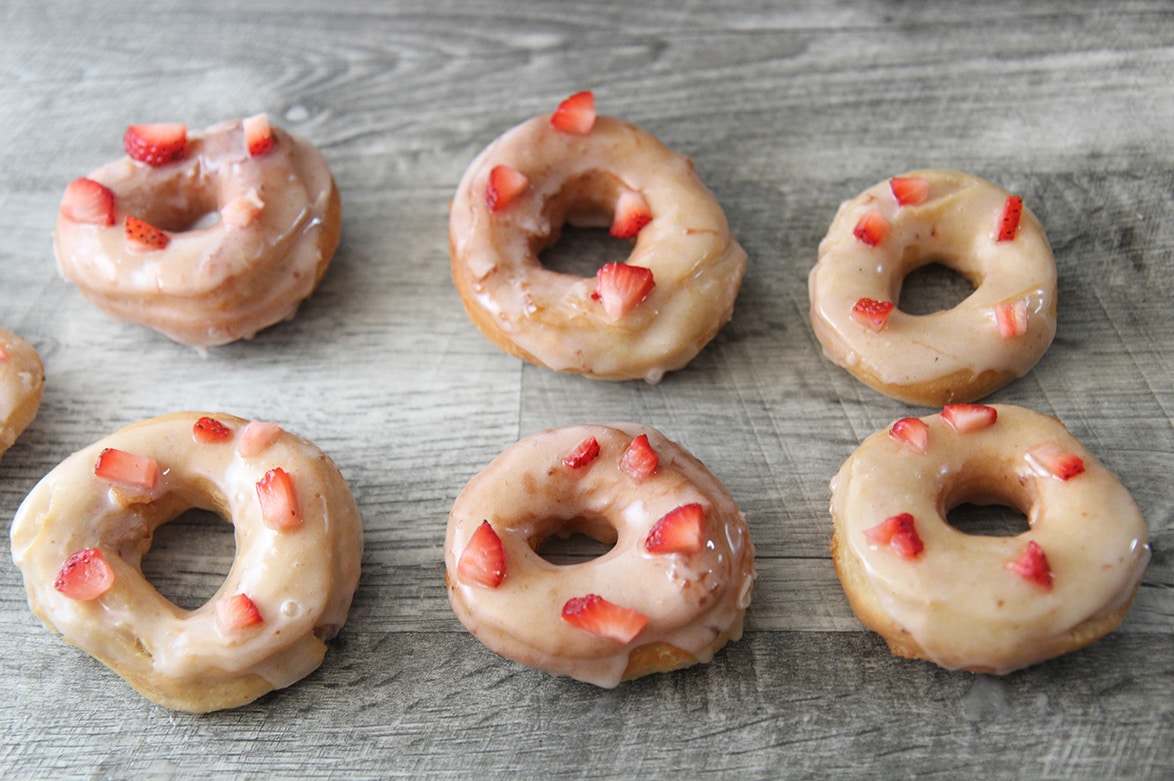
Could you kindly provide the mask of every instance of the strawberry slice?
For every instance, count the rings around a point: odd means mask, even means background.
[[[81,177],[74,180],[67,185],[59,210],[63,216],[76,222],[109,227],[115,225],[115,201],[113,193],[110,189],[96,181],[85,177]]]
[[[705,546],[704,526],[705,516],[704,509],[700,503],[690,503],[678,507],[665,514],[651,529],[645,540],[645,549],[651,553],[693,553],[702,550]]]
[[[244,458],[251,458],[261,454],[275,443],[283,433],[282,427],[277,423],[261,421],[249,421],[242,430],[237,449],[238,453]]]
[[[490,588],[497,588],[504,579],[506,572],[505,550],[502,541],[489,522],[485,520],[474,532],[458,560],[458,576],[461,581]]]
[[[1023,578],[1042,587],[1049,591],[1053,589],[1053,575],[1046,555],[1040,546],[1034,541],[1028,541],[1025,552],[1021,556],[1006,563],[1006,567]]]
[[[277,531],[290,531],[301,526],[303,522],[298,505],[296,493],[291,476],[281,468],[277,467],[268,471],[256,485],[257,493],[263,520],[266,526]]]
[[[102,595],[112,587],[115,578],[113,570],[105,560],[100,549],[93,548],[77,551],[68,557],[59,572],[54,584],[55,589],[70,598],[81,601],[90,601]]]
[[[889,434],[893,438],[901,442],[917,453],[924,454],[928,450],[929,427],[924,421],[918,418],[907,417],[898,420],[891,426]]]
[[[622,644],[630,642],[640,633],[648,622],[648,617],[633,609],[617,605],[595,594],[589,594],[583,597],[572,598],[565,603],[561,613],[563,620],[594,635]]]
[[[219,420],[208,416],[202,416],[193,425],[193,439],[198,443],[209,444],[222,442],[232,437],[232,430]]]
[[[565,99],[551,116],[550,123],[554,128],[566,132],[581,135],[588,135],[593,128],[596,117],[594,94],[590,91],[581,91]]]
[[[659,458],[649,441],[646,434],[640,434],[632,440],[622,456],[620,462],[619,467],[622,472],[638,484],[641,483],[654,473],[659,463]]]
[[[895,303],[887,301],[880,301],[865,297],[862,297],[855,303],[851,312],[852,318],[861,324],[873,330],[878,332],[884,329],[891,313],[895,308]]]
[[[994,306],[994,313],[1000,336],[1007,340],[1025,335],[1028,329],[1028,309],[1026,300],[1021,299],[1016,301],[1002,302]]]
[[[1085,472],[1085,465],[1083,459],[1076,455],[1065,450],[1056,443],[1046,443],[1027,450],[1026,457],[1030,465],[1038,472],[1066,481]]]
[[[138,487],[149,490],[155,487],[159,474],[158,464],[154,459],[137,455],[115,448],[105,448],[100,454],[94,469],[95,475],[110,481]]]
[[[997,234],[997,241],[1002,242],[1014,240],[1019,227],[1022,213],[1022,197],[1014,195],[1007,197],[999,220]]]
[[[184,159],[187,154],[187,133],[185,125],[178,123],[154,123],[133,125],[126,130],[123,141],[125,151],[132,159],[153,166],[161,166]]]
[[[263,619],[254,601],[244,593],[241,593],[222,598],[216,602],[215,607],[218,626],[223,631],[236,631],[264,623]]]
[[[563,464],[569,468],[574,469],[579,469],[588,465],[594,461],[600,453],[600,447],[597,440],[594,436],[589,436],[581,442],[569,453],[563,459]]]
[[[643,228],[651,221],[652,217],[647,201],[640,192],[629,190],[624,190],[617,200],[612,224],[609,231],[612,237],[625,239],[636,237]]]
[[[864,535],[870,540],[880,545],[886,545],[895,553],[903,558],[915,559],[924,551],[924,544],[916,530],[914,517],[909,513],[902,513],[885,519],[882,523],[863,531]]]
[[[145,221],[128,214],[125,218],[125,236],[128,247],[134,250],[147,252],[165,249],[170,244],[170,237],[164,232],[153,226]]]
[[[959,433],[968,433],[980,430],[994,424],[997,420],[997,409],[986,405],[969,403],[959,403],[945,406],[940,414],[943,420]]]
[[[507,165],[501,164],[492,168],[490,172],[485,197],[490,211],[495,212],[505,208],[529,188],[529,179],[521,172]]]
[[[916,205],[924,203],[928,199],[930,184],[928,179],[921,177],[892,177],[889,182],[891,190],[898,204],[902,206]]]
[[[263,155],[272,149],[275,143],[275,139],[266,114],[262,113],[243,119],[242,124],[249,156],[254,157]]]
[[[875,210],[870,210],[862,216],[853,229],[853,235],[860,241],[869,246],[877,246],[885,239],[891,226],[888,220]]]
[[[614,262],[603,265],[597,272],[597,289],[592,295],[593,299],[600,301],[608,317],[613,321],[618,321],[643,301],[655,285],[651,269],[643,267]]]

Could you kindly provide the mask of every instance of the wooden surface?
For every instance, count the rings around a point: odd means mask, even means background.
[[[7,0],[0,20],[0,323],[30,339],[44,357],[48,381],[40,417],[0,462],[0,514],[10,518],[29,489],[67,454],[135,420],[180,409],[218,409],[277,422],[315,441],[338,461],[361,506],[366,532],[363,574],[348,623],[317,673],[246,708],[204,716],[169,712],[142,699],[104,667],[46,630],[27,608],[20,574],[6,555],[0,572],[0,776],[117,778],[203,775],[303,777],[869,777],[1171,778],[1174,774],[1174,313],[1174,7],[1162,0],[1109,3],[825,2],[766,3],[405,1],[144,3]],[[864,436],[915,409],[878,395],[823,359],[808,325],[806,277],[837,203],[889,175],[927,165],[975,172],[1023,195],[1047,229],[1060,269],[1059,337],[1033,372],[991,397],[1057,415],[1131,490],[1149,524],[1154,556],[1131,614],[1116,632],[1087,650],[996,680],[896,659],[852,616],[829,561],[828,479]],[[744,636],[708,665],[603,691],[498,659],[459,626],[446,601],[441,548],[448,509],[463,483],[518,437],[554,425],[617,419],[647,422],[693,450],[729,488],[749,517],[760,572]],[[633,120],[690,157],[723,206],[751,261],[732,322],[688,368],[655,385],[597,383],[528,366],[493,349],[466,319],[448,275],[447,203],[466,164],[499,133],[583,88],[594,88],[600,112]],[[122,129],[137,121],[183,121],[195,128],[260,111],[318,144],[330,162],[344,200],[343,242],[322,287],[292,321],[203,357],[145,329],[108,320],[56,275],[50,236],[64,184],[120,154]],[[227,524],[192,513],[161,531],[147,569],[165,595],[192,607],[214,592],[233,555]],[[560,261],[592,268],[585,256],[623,253],[609,242],[583,235],[558,247]],[[935,297],[944,281],[931,275],[908,296]]]

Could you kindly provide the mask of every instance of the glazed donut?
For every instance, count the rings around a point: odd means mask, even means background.
[[[111,668],[147,699],[175,710],[203,712],[239,706],[300,680],[321,665],[329,640],[344,624],[358,580],[362,547],[361,521],[354,498],[334,463],[315,446],[271,423],[249,422],[230,415],[183,412],[138,422],[70,456],[40,481],[19,508],[11,530],[13,558],[22,571],[31,609],[49,627]],[[157,527],[193,508],[207,509],[230,519],[235,528],[236,557],[223,585],[207,603],[195,610],[183,610],[162,596],[144,577],[141,564]]]
[[[732,237],[722,209],[697,176],[690,159],[668,149],[646,131],[621,120],[595,115],[593,98],[588,91],[571,97],[552,115],[535,117],[506,132],[479,154],[465,172],[452,203],[449,236],[453,279],[468,315],[489,341],[512,355],[546,368],[608,380],[644,379],[655,384],[669,371],[684,367],[728,321],[746,268],[746,254]],[[606,263],[592,279],[543,268],[538,253],[556,242],[565,223],[611,226],[611,235],[635,240],[626,263]]]
[[[60,273],[109,316],[153,328],[176,341],[201,348],[253,337],[259,330],[293,317],[299,304],[313,292],[328,267],[340,238],[340,198],[323,155],[306,141],[269,123],[263,114],[246,119],[227,121],[190,136],[183,125],[132,125],[125,139],[128,156],[103,166],[66,187],[55,229],[55,250]]]
[[[25,340],[8,330],[0,328],[0,457],[13,445],[17,438],[35,418],[41,401],[44,385],[44,369],[40,358],[35,348]]]
[[[877,391],[903,401],[930,406],[977,400],[1025,373],[1038,362],[1054,338],[1056,326],[1056,268],[1051,249],[1038,221],[1016,196],[980,178],[953,170],[914,171],[878,184],[841,205],[819,249],[819,258],[809,275],[810,321],[826,357]],[[976,289],[951,310],[916,316],[896,308],[905,275],[935,261],[965,277]]]
[[[727,642],[739,639],[754,580],[754,552],[745,518],[723,486],[696,458],[652,428],[630,423],[569,426],[532,435],[509,447],[468,483],[453,505],[445,543],[446,581],[452,607],[462,624],[485,645],[505,658],[545,671],[612,689],[620,681],[706,662]],[[554,564],[537,553],[545,539],[579,532],[614,547],[599,557],[575,564]]]
[[[831,481],[832,549],[836,570],[853,609],[864,624],[881,635],[897,656],[928,660],[948,669],[1004,674],[1086,646],[1114,629],[1129,609],[1149,559],[1146,524],[1127,490],[1056,419],[1016,406],[959,404],[922,418],[905,418],[866,439]],[[982,536],[963,533],[946,521],[946,512],[963,503],[1011,505],[1025,513],[1030,529],[1014,536]]]

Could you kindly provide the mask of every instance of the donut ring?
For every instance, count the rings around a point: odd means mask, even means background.
[[[17,438],[35,418],[42,398],[45,376],[42,362],[35,348],[25,340],[8,330],[0,328],[0,457],[13,445]]]
[[[819,259],[809,275],[810,321],[827,357],[877,391],[903,401],[930,406],[977,400],[1028,371],[1044,354],[1055,336],[1057,291],[1055,261],[1041,225],[1019,198],[980,178],[955,171],[927,170],[911,172],[878,184],[841,205],[819,249]],[[973,284],[976,290],[951,310],[916,316],[895,309],[905,275],[935,261],[957,272]]]
[[[507,449],[467,484],[453,505],[445,543],[446,579],[451,605],[463,625],[492,651],[522,664],[611,689],[621,681],[708,661],[727,641],[739,639],[754,580],[753,551],[745,518],[721,483],[694,457],[655,430],[632,423],[570,426],[530,435]],[[578,532],[614,546],[599,558],[571,565],[552,564],[537,553],[544,539]],[[665,544],[673,527],[688,540],[679,546]],[[699,525],[660,520],[667,517],[701,519]],[[599,619],[592,629],[582,627],[583,619]],[[648,541],[655,527],[657,543]]]
[[[685,366],[729,320],[746,266],[746,254],[731,235],[724,213],[696,174],[691,159],[667,149],[651,134],[625,121],[596,115],[591,101],[591,128],[584,133],[557,129],[551,115],[535,117],[506,132],[481,152],[464,173],[452,204],[449,235],[453,279],[469,317],[488,340],[507,353],[540,366],[599,379],[659,381],[665,373]],[[605,268],[629,275],[631,267],[651,270],[652,289],[616,320],[596,297],[608,283],[543,268],[538,253],[556,242],[564,223],[613,226],[613,235],[636,236],[627,264],[608,264]],[[490,199],[491,174],[501,167],[520,175],[521,190],[504,205],[497,193]],[[640,222],[623,228],[617,225],[633,201],[639,203]],[[591,93],[579,93],[566,104]]]
[[[1114,629],[1129,609],[1150,556],[1145,522],[1126,488],[1053,418],[1016,406],[960,404],[922,418],[906,418],[866,439],[831,481],[832,549],[836,570],[854,611],[866,626],[882,635],[895,655],[928,660],[946,668],[1001,675],[1086,646]],[[1005,504],[1024,511],[1031,529],[1014,537],[967,535],[947,523],[947,510],[964,503]]]
[[[300,303],[311,295],[324,275],[340,239],[340,197],[323,156],[305,140],[269,124],[263,115],[245,120],[231,120],[186,137],[182,160],[150,164],[126,157],[103,166],[66,188],[55,230],[55,250],[60,273],[109,316],[153,328],[177,342],[203,348],[252,337],[260,330],[294,316]],[[267,149],[251,155],[246,137],[259,122],[270,136]],[[108,207],[95,209],[86,198],[101,199],[103,190],[109,195]]]
[[[138,422],[70,456],[41,480],[18,509],[11,531],[13,558],[22,571],[31,609],[46,625],[114,670],[147,699],[175,710],[203,712],[239,706],[303,678],[321,665],[329,640],[344,624],[359,575],[363,535],[357,506],[336,465],[314,445],[271,424],[251,423],[230,415],[183,412]],[[166,599],[144,578],[141,565],[156,528],[191,508],[204,508],[230,518],[235,528],[236,556],[225,582],[209,601],[194,611],[183,610]],[[282,501],[287,479],[294,502]]]

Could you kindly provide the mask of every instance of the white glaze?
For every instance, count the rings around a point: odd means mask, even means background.
[[[445,546],[449,598],[458,618],[482,643],[503,656],[553,674],[564,675],[609,688],[619,684],[633,650],[649,643],[666,642],[693,655],[700,663],[711,660],[716,639],[725,632],[732,641],[741,637],[743,616],[752,596],[754,550],[743,514],[717,479],[695,458],[651,428],[628,423],[564,427],[528,436],[505,451],[468,483],[455,502],[449,521]],[[562,620],[559,612],[568,599],[593,593],[649,616],[649,624],[630,643],[622,644],[594,636]],[[706,507],[707,549],[693,554],[650,554],[642,548],[650,528],[668,511],[694,501]],[[460,582],[456,565],[472,533],[488,519],[502,540],[506,555],[506,578],[496,589]],[[555,565],[538,556],[535,549],[543,538],[576,529],[575,521],[586,521],[617,535],[614,547],[600,557],[574,565]],[[638,486],[619,469],[619,460],[633,438],[644,432],[659,457],[659,470]],[[601,455],[587,467],[571,471],[561,460],[588,436],[596,436]]]
[[[8,330],[0,328],[0,456],[13,445],[16,439],[33,420],[39,407],[44,385],[44,372],[41,360],[35,348],[25,340]]]

